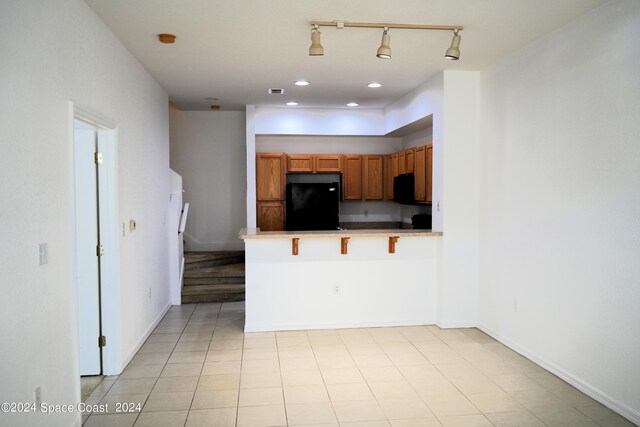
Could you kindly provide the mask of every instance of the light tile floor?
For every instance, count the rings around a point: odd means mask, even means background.
[[[86,402],[108,404],[112,412],[117,402],[140,404],[142,411],[128,414],[93,414],[85,417],[84,426],[224,427],[297,426],[360,426],[364,427],[465,426],[633,426],[629,422],[550,373],[476,329],[440,329],[434,326],[426,326],[244,333],[244,302],[173,306],[121,375],[105,378]]]

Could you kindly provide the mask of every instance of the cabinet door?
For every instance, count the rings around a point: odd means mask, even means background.
[[[384,195],[383,191],[384,187],[383,164],[383,155],[363,155],[364,167],[364,200],[383,200]]]
[[[315,155],[314,158],[315,165],[314,166],[314,172],[342,172],[342,155]]]
[[[257,200],[262,201],[269,201],[284,200],[284,185],[285,157],[283,153],[258,153],[256,156],[256,184]]]
[[[257,225],[261,231],[284,231],[284,202],[259,202],[257,205]]]
[[[288,159],[287,164],[287,172],[313,172],[313,155],[297,154],[292,154],[287,156]]]
[[[430,203],[432,200],[433,175],[433,146],[430,144],[426,146],[426,201]]]
[[[385,179],[384,186],[385,200],[393,200],[393,186],[392,163],[392,155],[386,155],[384,163],[384,173]]]
[[[426,151],[426,146],[415,147],[414,156],[415,192],[414,194],[416,202],[426,202],[427,198],[426,191],[427,182],[426,178],[427,174]]]
[[[343,182],[342,181],[343,188],[343,200],[362,200],[363,196],[362,185],[362,157],[358,155],[344,155]]]
[[[399,175],[407,173],[406,170],[406,153],[403,151],[398,153],[398,173]]]
[[[405,155],[406,173],[414,173],[414,148],[410,148],[410,149],[405,150]]]

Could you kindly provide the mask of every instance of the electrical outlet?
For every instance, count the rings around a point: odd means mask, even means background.
[[[440,209],[440,203],[441,202],[437,201],[437,210],[439,213]]]
[[[152,294],[151,296],[151,289],[149,286],[148,291],[148,298],[151,298]]]
[[[130,231],[132,231],[136,230],[137,226],[137,224],[135,220],[133,219],[131,219],[129,223],[129,227]]]
[[[516,297],[513,302],[514,311],[517,312],[518,312],[518,300]]]
[[[333,294],[336,295],[340,295],[341,289],[339,284],[335,284],[333,287]]]
[[[122,236],[125,237],[126,233],[126,223],[123,222],[122,225]]]
[[[48,263],[48,243],[43,243],[39,245],[39,265],[44,265]]]

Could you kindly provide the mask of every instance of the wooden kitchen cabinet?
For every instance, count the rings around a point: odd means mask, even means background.
[[[287,156],[287,172],[308,172],[310,173],[314,171],[314,155],[298,154],[291,154]]]
[[[394,153],[388,156],[388,164],[386,168],[386,174],[385,191],[387,200],[394,200],[394,179],[398,174],[398,153]]]
[[[342,171],[342,155],[314,155],[314,172],[336,172],[338,173]]]
[[[406,151],[402,151],[398,153],[398,175],[401,175],[407,173],[406,170]]]
[[[380,155],[363,155],[364,171],[364,200],[383,200],[384,196],[384,179],[383,168],[384,156]]]
[[[405,173],[414,173],[414,148],[410,148],[410,149],[405,150]]]
[[[281,153],[257,153],[256,158],[256,195],[258,201],[280,201],[284,200],[285,154]]]
[[[284,202],[257,202],[257,227],[259,227],[261,231],[284,231],[285,219]]]
[[[363,184],[362,174],[363,170],[362,165],[362,156],[358,155],[345,155],[344,159],[342,180],[343,194],[343,200],[363,200]]]
[[[429,203],[432,201],[432,144],[420,146],[415,148],[414,153],[415,195],[416,202]]]
[[[333,172],[340,173],[342,170],[342,155],[326,155],[304,154],[289,154],[287,157],[287,173],[320,173]]]
[[[415,148],[414,153],[414,175],[415,179],[414,196],[416,202],[426,202],[426,146],[420,146]]]
[[[430,204],[432,201],[433,179],[433,148],[432,144],[426,145],[426,201]]]

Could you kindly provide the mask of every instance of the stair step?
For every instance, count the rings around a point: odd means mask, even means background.
[[[201,295],[182,296],[182,304],[193,303],[207,303],[226,302],[245,301],[245,296],[244,292],[240,293],[216,294]]]
[[[220,278],[224,278],[245,277],[245,263],[235,263],[233,264],[194,268],[184,271],[184,278],[205,277]]]
[[[244,263],[245,255],[244,251],[226,251],[206,252],[185,252],[185,271],[191,270],[195,268],[210,267],[229,264],[240,263]]]
[[[189,286],[200,285],[213,285],[236,284],[241,284],[245,282],[245,276],[231,277],[208,277],[186,277],[182,280],[185,287]]]
[[[211,285],[195,285],[182,288],[182,296],[192,295],[213,294],[236,293],[244,293],[245,287],[244,283],[237,284]]]

